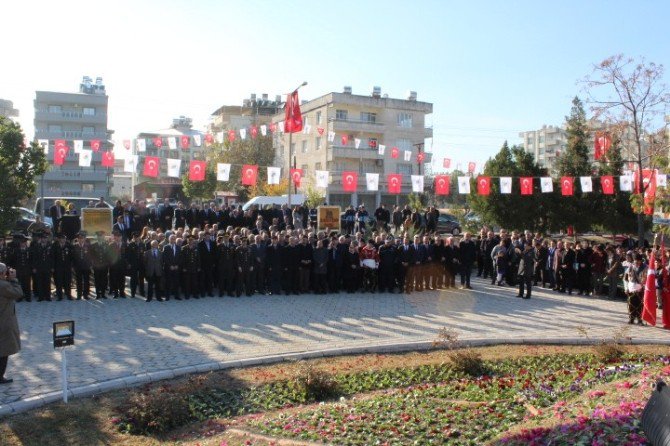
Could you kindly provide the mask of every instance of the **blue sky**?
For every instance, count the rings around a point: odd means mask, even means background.
[[[353,1],[323,2],[291,1],[172,1],[58,2],[25,0],[4,8],[11,18],[3,23],[6,59],[13,61],[13,67],[0,69],[0,98],[13,100],[21,113],[20,121],[31,138],[34,90],[75,91],[82,75],[103,76],[110,98],[109,123],[119,139],[131,137],[141,131],[164,128],[178,115],[192,116],[197,127],[205,127],[209,114],[222,104],[238,104],[251,93],[284,94],[305,79],[310,83],[300,93],[305,100],[352,85],[354,93],[369,94],[375,84],[392,97],[403,97],[408,89],[418,91],[418,99],[434,103],[434,113],[427,121],[434,129],[433,149],[436,169],[445,156],[464,166],[470,160],[480,164],[497,151],[504,140],[519,142],[518,132],[538,128],[543,124],[561,124],[575,95],[585,96],[578,81],[591,72],[593,64],[619,52],[670,66],[669,32],[670,2],[662,1],[413,1]]]

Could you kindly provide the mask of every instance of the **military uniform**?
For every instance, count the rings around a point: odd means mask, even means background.
[[[130,278],[130,289],[131,297],[135,297],[138,285],[140,289],[140,294],[144,295],[144,244],[140,242],[132,241],[127,244],[125,252],[125,259],[127,271],[127,274]]]
[[[90,291],[91,252],[91,246],[87,239],[81,244],[76,242],[73,247],[73,261],[76,286],[77,299],[89,299]]]
[[[242,289],[244,288],[247,296],[251,296],[253,292],[252,276],[254,268],[254,260],[248,247],[249,246],[241,245],[235,249],[234,261],[237,276],[236,295],[238,298],[242,293]]]
[[[234,246],[224,242],[220,242],[216,247],[217,253],[217,258],[216,262],[217,266],[217,278],[219,293],[219,297],[223,297],[224,293],[228,294],[228,296],[233,296],[235,272],[234,265],[234,256],[235,250]]]
[[[56,291],[57,300],[62,300],[64,294],[68,299],[72,300],[71,288],[73,260],[73,252],[72,245],[66,240],[62,245],[59,240],[53,243],[52,248],[54,271],[54,280]]]
[[[109,251],[108,244],[103,240],[98,240],[97,242],[91,245],[90,251],[91,255],[90,259],[94,274],[94,282],[96,293],[96,299],[107,298],[106,293],[108,282],[109,256]]]
[[[24,246],[10,246],[7,252],[7,264],[17,272],[17,278],[21,286],[23,293],[23,299],[29,302],[31,301],[31,269],[30,250],[25,244]]]
[[[32,271],[35,278],[35,288],[37,295],[39,301],[51,301],[51,277],[53,270],[53,261],[52,248],[50,244],[43,240],[31,244],[30,256]]]
[[[126,252],[127,246],[125,242],[115,240],[109,244],[110,261],[109,268],[109,273],[110,291],[113,295],[114,298],[120,297],[125,298],[125,276],[127,268],[126,263]]]
[[[183,280],[182,286],[186,299],[188,299],[192,296],[195,298],[199,298],[199,274],[201,270],[200,253],[198,247],[189,245],[183,248],[181,254],[181,268]]]

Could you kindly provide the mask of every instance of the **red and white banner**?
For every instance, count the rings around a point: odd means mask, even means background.
[[[396,147],[392,147],[391,152],[391,156],[393,159],[397,159],[399,156],[399,149]]]
[[[115,159],[113,151],[110,150],[103,153],[102,157],[101,164],[104,167],[112,168],[114,167]]]
[[[205,181],[206,169],[206,161],[198,160],[191,160],[189,167],[189,180],[195,182]]]
[[[435,191],[436,195],[449,195],[450,191],[450,177],[447,175],[437,175],[435,178]]]
[[[144,161],[143,175],[147,177],[158,177],[159,171],[160,161],[158,157],[151,156],[147,156]]]
[[[518,180],[520,180],[520,185],[521,195],[532,195],[533,193],[533,178],[531,177],[522,177]]]
[[[242,177],[241,181],[242,185],[250,186],[254,186],[257,181],[258,165],[242,165]]]
[[[287,102],[285,108],[284,133],[291,133],[300,132],[303,127],[303,121],[301,113],[298,92],[296,91],[287,96]]]
[[[479,176],[477,180],[477,193],[480,195],[489,195],[490,193],[490,181],[491,181],[490,177],[486,176]]]
[[[54,152],[54,159],[53,161],[55,166],[60,166],[64,164],[68,151],[68,147],[64,145],[60,145],[60,147],[56,148]]]
[[[400,194],[401,192],[402,178],[402,174],[387,174],[387,180],[388,192],[392,194]]]
[[[152,140],[153,144],[155,147],[160,149],[162,146],[162,138],[160,137],[154,137]]]
[[[474,162],[469,162],[468,165],[468,173],[474,173],[476,168],[476,163]]]
[[[613,176],[602,176],[601,175],[600,180],[602,191],[603,194],[610,195],[614,194],[614,183]]]
[[[101,141],[97,139],[93,139],[95,140],[90,140],[90,145],[92,151],[93,149],[93,152],[98,152],[101,148]]]
[[[357,192],[358,173],[354,171],[344,171],[341,178],[343,190],[346,192]]]
[[[189,149],[190,145],[190,140],[189,136],[185,135],[182,135],[180,138],[180,143],[181,149],[185,150]]]
[[[444,158],[443,163],[443,168],[448,169],[450,168],[451,163],[451,159],[447,158]]]
[[[301,183],[303,175],[303,170],[301,169],[293,169],[293,167],[290,171],[291,178],[296,187],[301,187]]]
[[[600,160],[607,152],[611,146],[611,139],[610,135],[604,132],[596,132],[594,140],[594,156],[595,160]]]
[[[561,178],[561,192],[563,196],[572,196],[574,192],[573,187],[574,178],[565,176]]]

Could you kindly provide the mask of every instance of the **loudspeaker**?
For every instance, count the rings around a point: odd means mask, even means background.
[[[670,390],[664,382],[659,381],[656,385],[651,397],[644,409],[642,416],[641,425],[650,443],[655,446],[670,446]]]

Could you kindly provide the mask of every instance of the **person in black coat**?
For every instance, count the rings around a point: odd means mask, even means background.
[[[49,209],[49,215],[52,220],[53,228],[54,232],[57,233],[60,231],[60,225],[62,217],[64,216],[66,211],[64,205],[63,207],[60,200],[56,200],[54,204]]]
[[[460,241],[459,246],[459,258],[461,269],[461,289],[472,289],[470,282],[471,271],[476,259],[476,247],[474,241],[473,241],[469,232],[465,232],[463,240]]]
[[[90,295],[90,291],[91,253],[90,254],[91,247],[90,243],[86,237],[86,232],[80,232],[77,237],[73,245],[73,268],[75,277],[77,300],[83,299],[88,300]]]
[[[126,273],[130,278],[130,289],[131,297],[135,298],[138,287],[140,288],[140,294],[144,296],[144,245],[141,240],[139,232],[135,232],[131,241],[127,244],[126,253],[125,251],[127,269]]]
[[[217,285],[219,292],[219,297],[223,297],[226,294],[231,297],[233,296],[234,284],[234,279],[235,275],[234,270],[234,248],[229,240],[229,236],[226,232],[223,236],[218,239],[216,250]]]
[[[575,281],[576,272],[574,268],[576,260],[576,254],[573,248],[573,244],[569,242],[565,242],[565,250],[559,260],[559,269],[562,280],[561,285],[560,292],[565,292],[567,290],[571,296]]]
[[[421,292],[423,289],[423,285],[425,273],[425,268],[428,256],[427,248],[421,241],[420,236],[416,235],[414,238],[413,246],[415,250],[415,262],[410,271],[410,278],[411,286],[413,286],[415,291]]]
[[[403,291],[409,294],[413,290],[412,275],[411,271],[417,260],[416,251],[415,247],[411,245],[408,237],[406,236],[403,240],[403,244],[398,249],[398,261],[400,266],[398,280],[399,287],[401,292]]]
[[[7,266],[8,266],[16,270],[17,278],[21,286],[23,293],[23,300],[31,303],[31,268],[30,251],[27,244],[28,238],[21,233],[13,235],[13,241],[7,249],[6,257]]]
[[[109,279],[110,291],[113,295],[114,298],[125,298],[125,278],[127,270],[126,259],[126,252],[127,244],[123,239],[121,233],[115,231],[113,234],[113,240],[109,245],[110,262],[109,271]]]
[[[195,203],[191,203],[190,208],[186,210],[184,215],[185,221],[189,229],[193,229],[199,227],[198,220],[199,220],[198,215],[199,211]]]
[[[355,242],[350,243],[349,249],[344,257],[343,264],[343,278],[346,289],[348,293],[355,293],[360,287],[360,280],[361,282],[360,270],[361,270],[359,253]]]
[[[200,275],[200,294],[203,298],[207,294],[208,296],[213,297],[213,287],[216,268],[216,244],[212,241],[209,233],[205,233],[204,238],[198,245],[200,257],[201,272]]]
[[[277,295],[281,294],[282,264],[283,248],[279,243],[278,236],[272,236],[272,244],[266,248],[266,259],[268,278],[268,285],[270,294]]]
[[[33,239],[30,248],[30,256],[32,271],[34,275],[34,287],[39,301],[51,301],[51,278],[53,271],[53,260],[52,247],[49,243],[45,233],[38,233],[36,236],[38,240]]]
[[[177,207],[174,212],[174,218],[175,222],[174,224],[175,228],[185,228],[186,226],[186,214],[187,210],[184,208],[184,204],[181,202],[179,202]]]
[[[286,295],[290,293],[299,294],[300,289],[299,286],[299,277],[298,272],[300,261],[300,248],[297,244],[297,239],[292,235],[289,240],[289,244],[283,250],[283,263],[282,267],[284,271],[283,278],[284,281],[283,288]]]
[[[57,240],[53,242],[52,249],[54,272],[54,282],[56,290],[56,296],[58,301],[62,300],[64,296],[68,299],[72,300],[71,288],[73,260],[73,250],[71,245],[63,233],[57,235]]]
[[[125,225],[123,216],[118,216],[112,228],[112,233],[118,232],[120,235],[123,242],[127,242],[130,237],[132,233],[131,226]]]
[[[247,296],[251,296],[253,292],[252,276],[254,272],[254,262],[248,246],[248,240],[245,236],[240,239],[240,245],[235,250],[234,258],[235,272],[238,275],[236,285],[236,296],[240,298],[243,288]]]
[[[109,247],[105,240],[103,231],[98,231],[96,234],[97,238],[96,243],[91,244],[90,253],[90,263],[93,269],[94,277],[94,284],[96,292],[96,299],[107,299],[106,292],[108,282],[109,260]]]
[[[445,288],[452,288],[456,286],[455,281],[456,274],[459,269],[458,260],[458,250],[454,243],[453,238],[449,238],[442,250],[442,261],[445,273]]]
[[[310,274],[313,262],[313,248],[308,242],[308,235],[302,235],[302,243],[299,245],[300,251],[299,276],[300,290],[303,294],[309,292],[310,288]]]
[[[164,232],[173,228],[174,208],[169,204],[169,200],[165,198],[164,202],[164,206],[160,210],[159,216],[160,220],[160,226]]]
[[[381,293],[386,292],[393,293],[395,285],[395,279],[394,274],[398,253],[397,249],[393,244],[393,238],[387,238],[384,244],[379,249],[379,257],[380,259],[378,271],[378,288]]]
[[[180,267],[183,279],[183,283],[182,283],[185,299],[189,300],[191,296],[197,299],[200,297],[200,292],[198,283],[201,270],[201,255],[199,251],[198,241],[194,236],[190,236],[188,240],[188,245],[182,248],[180,258]]]
[[[165,284],[165,292],[166,300],[169,300],[170,295],[173,295],[177,300],[181,300],[179,289],[179,271],[181,263],[181,247],[176,244],[176,235],[170,235],[168,244],[163,247],[163,265]]]

